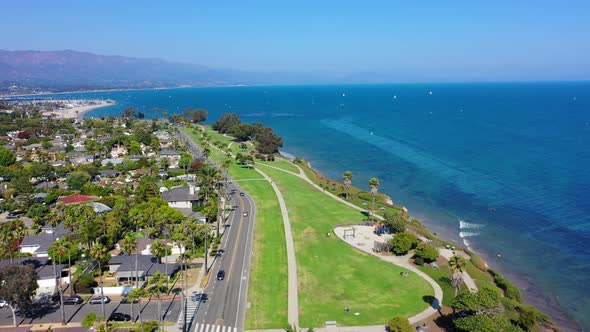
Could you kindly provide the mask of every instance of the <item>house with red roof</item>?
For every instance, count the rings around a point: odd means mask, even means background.
[[[61,202],[65,204],[73,204],[85,202],[89,201],[93,201],[97,199],[97,197],[78,194],[74,194],[76,195],[64,196],[66,197],[60,197],[57,202]]]

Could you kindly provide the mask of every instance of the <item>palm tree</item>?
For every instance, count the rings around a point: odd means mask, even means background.
[[[210,154],[210,150],[209,148],[205,148],[204,147],[203,152],[205,159],[209,159],[208,158]]]
[[[63,301],[63,292],[61,288],[61,278],[57,274],[57,269],[56,264],[58,261],[61,265],[61,259],[65,256],[67,251],[70,250],[66,246],[65,242],[62,238],[62,240],[58,240],[53,242],[51,246],[53,247],[52,249],[54,257],[52,257],[53,266],[54,270],[54,274],[57,288],[60,298],[60,306],[62,318],[62,325],[66,325],[65,312]]]
[[[105,257],[106,253],[106,249],[101,243],[97,242],[93,246],[90,250],[90,255],[97,260],[99,269],[99,275],[100,285],[101,297],[105,296],[104,295],[103,289],[102,270],[101,261],[107,257]],[[105,317],[105,307],[104,298],[102,302],[101,300],[102,317]]]
[[[449,266],[451,270],[452,276],[451,283],[455,289],[455,298],[457,295],[458,289],[459,289],[463,281],[462,275],[462,271],[466,264],[465,259],[461,256],[457,255],[453,255],[449,260]]]
[[[130,268],[132,265],[131,256],[135,251],[137,246],[135,237],[134,236],[128,233],[125,237],[121,242],[121,248],[124,253],[128,255],[129,260],[129,264]],[[130,278],[128,278],[128,283],[130,282],[130,279],[134,278],[133,277],[133,273],[132,271]]]
[[[150,251],[156,256],[158,257],[159,261],[159,263],[161,263],[162,257],[166,257],[165,262],[165,271],[166,281],[165,279],[166,287],[166,292],[168,292],[168,280],[167,278],[168,274],[168,270],[167,257],[169,254],[168,245],[159,241],[154,241],[156,242],[152,243]]]
[[[166,277],[162,273],[158,272],[150,277],[150,282],[152,286],[149,293],[156,294],[158,301],[158,323],[160,327],[162,324],[162,302],[161,293],[165,292],[167,291],[164,284]]]
[[[374,209],[375,201],[375,197],[376,195],[380,184],[378,179],[374,177],[369,180],[369,185],[371,189],[372,199],[372,210],[370,215],[371,219],[372,221],[373,219]]]
[[[129,292],[127,296],[130,300],[132,306],[133,308],[133,303],[137,302],[138,308],[138,313],[141,327],[141,331],[143,331],[143,325],[141,305],[140,306],[141,301],[141,297],[145,295],[145,289],[135,288]],[[135,319],[132,315],[132,321],[136,320]]]
[[[352,183],[352,180],[353,176],[351,171],[345,171],[345,172],[343,175],[343,180],[346,190],[346,199],[350,198],[349,197],[349,191],[351,187]]]

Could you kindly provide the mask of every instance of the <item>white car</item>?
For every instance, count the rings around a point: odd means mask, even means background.
[[[0,308],[3,308],[7,306],[8,305],[6,301],[4,300],[0,300]]]

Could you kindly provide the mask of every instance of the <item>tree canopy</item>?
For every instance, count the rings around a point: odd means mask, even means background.
[[[2,167],[13,165],[16,161],[16,155],[12,152],[6,148],[0,147],[0,166],[4,166]]]
[[[391,247],[393,252],[398,255],[403,255],[416,246],[418,243],[416,236],[408,232],[402,232],[394,236],[391,241]]]
[[[9,265],[2,269],[0,269],[0,280],[2,280],[0,287],[0,298],[6,301],[13,313],[13,322],[16,327],[16,321],[15,312],[17,308],[22,309],[29,307],[32,303],[32,301],[38,286],[37,281],[37,274],[33,266],[29,264],[30,265]]]
[[[197,109],[187,108],[184,113],[184,117],[189,121],[195,123],[200,123],[206,121],[207,119],[208,114],[207,110],[203,109]]]

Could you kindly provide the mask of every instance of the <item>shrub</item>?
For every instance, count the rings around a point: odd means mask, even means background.
[[[439,252],[437,248],[430,244],[424,243],[420,243],[417,247],[415,251],[416,256],[417,256],[427,262],[431,262],[435,260],[436,260],[439,255]]]
[[[95,277],[91,274],[87,273],[80,275],[76,284],[76,292],[81,293],[91,293],[92,289],[92,287],[96,287],[98,284],[94,278]]]
[[[81,326],[85,327],[89,327],[94,325],[97,319],[97,314],[94,312],[90,312],[86,314],[83,321],[82,320]]]
[[[397,255],[403,255],[407,253],[411,249],[415,248],[418,243],[417,237],[408,232],[402,232],[395,235],[391,241],[391,247],[393,252]]]
[[[406,230],[406,226],[404,221],[403,220],[400,215],[395,214],[389,211],[386,211],[384,215],[385,223],[389,229],[395,233],[401,233],[405,231]]]
[[[518,288],[512,283],[505,278],[499,273],[489,268],[488,272],[493,276],[495,284],[504,291],[504,295],[508,298],[516,301],[522,304],[523,299],[521,294]]]
[[[402,317],[396,316],[388,323],[388,326],[391,332],[413,332],[412,327],[409,322],[408,319]]]
[[[417,257],[414,259],[414,263],[417,265],[422,266],[424,263],[424,259],[421,257]]]

